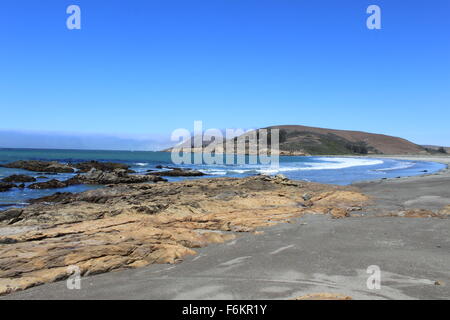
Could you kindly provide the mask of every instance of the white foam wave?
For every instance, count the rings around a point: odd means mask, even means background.
[[[297,171],[324,170],[334,170],[353,167],[360,166],[369,166],[383,164],[384,162],[383,160],[375,159],[369,159],[347,158],[316,158],[321,161],[321,163],[307,162],[301,163],[302,167],[291,167],[269,168],[264,168],[257,171],[266,174],[275,174],[284,172]]]
[[[250,171],[255,171],[252,169],[246,170],[240,169],[242,170],[229,170],[229,172],[242,174]]]
[[[227,173],[236,174],[257,173],[269,175],[277,174],[287,172],[318,170],[334,170],[359,166],[366,166],[379,165],[384,163],[384,160],[374,159],[346,158],[334,158],[322,157],[320,158],[315,158],[321,162],[305,162],[286,164],[280,167],[275,167],[271,166],[267,167],[261,167],[255,166],[236,169],[206,169],[201,171],[207,174],[214,175],[226,175]]]
[[[227,173],[227,171],[223,170],[216,170],[212,169],[210,170],[199,170],[202,172],[208,175],[226,175]]]
[[[413,162],[404,162],[406,163],[401,163],[393,167],[387,168],[376,169],[372,171],[381,171],[379,172],[389,171],[405,169],[407,169],[412,167],[416,164]]]
[[[295,167],[281,167],[279,168],[264,168],[257,170],[256,171],[263,174],[276,174],[282,172],[299,171],[305,168]]]
[[[134,163],[134,165],[139,166],[146,166],[150,163],[143,163],[137,162],[139,163]]]
[[[326,162],[324,163],[307,163],[309,167],[300,168],[300,170],[319,170],[336,169],[340,169],[358,166],[369,166],[383,164],[385,161],[378,159],[371,159],[349,158],[317,158],[318,160]]]

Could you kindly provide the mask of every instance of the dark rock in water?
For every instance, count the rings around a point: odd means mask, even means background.
[[[122,169],[131,171],[133,170],[129,170],[129,166],[121,163],[105,162],[91,161],[87,161],[89,162],[83,162],[71,164],[73,167],[79,170],[79,172],[85,173],[89,172],[92,168],[103,171],[107,172],[111,172],[115,170],[116,169]]]
[[[17,187],[15,184],[11,183],[4,182],[0,182],[0,192],[3,192],[8,191],[12,188]]]
[[[63,181],[67,186],[83,184],[84,182],[79,179],[78,178],[78,174],[77,176],[70,178],[64,181]]]
[[[23,212],[23,210],[21,209],[14,208],[3,211],[0,211],[0,222],[8,221],[8,223],[13,223],[17,221],[18,221],[18,219]]]
[[[91,169],[87,174],[78,175],[73,179],[76,179],[82,183],[91,184],[108,184],[131,183],[153,182],[164,181],[168,181],[158,176],[138,175],[129,175],[125,169],[116,169],[112,172],[106,172],[99,170],[95,169]]]
[[[156,165],[155,168],[159,169],[163,169],[164,167],[161,165]]]
[[[38,176],[37,179],[48,179],[48,177],[44,176]]]
[[[41,189],[62,188],[73,185],[84,184],[95,184],[104,185],[108,184],[131,183],[153,182],[164,181],[168,181],[158,176],[134,175],[128,175],[128,169],[115,169],[111,172],[106,172],[93,168],[90,171],[84,174],[79,174],[71,178],[64,181],[61,181],[54,179],[44,182],[35,183],[28,186],[28,188],[35,189]]]
[[[21,160],[5,164],[0,166],[8,168],[24,169],[25,170],[38,172],[55,173],[69,173],[74,172],[74,169],[67,165],[54,161],[49,161],[29,160],[23,161],[25,160]]]
[[[60,193],[62,192],[57,192],[51,195],[35,199],[31,199],[27,201],[32,204],[37,203],[42,203],[46,202],[51,203],[57,203],[55,202],[62,203],[66,203],[70,202],[74,195],[70,192],[66,192]]]
[[[33,189],[45,189],[62,188],[67,187],[73,185],[83,184],[84,182],[79,179],[78,180],[77,176],[71,178],[64,181],[62,181],[54,179],[48,181],[35,183],[28,186],[28,188]]]
[[[62,188],[66,187],[69,185],[65,182],[54,179],[44,182],[42,182],[34,183],[28,186],[28,188],[33,189],[45,189]]]
[[[27,175],[20,174],[16,175],[15,174],[2,179],[3,182],[35,182],[36,180],[35,178]]]
[[[18,185],[17,188],[24,189],[25,188],[25,184],[23,183],[22,183]]]
[[[178,168],[174,168],[171,170],[166,171],[150,172],[146,175],[163,176],[179,177],[186,176],[184,177],[195,176],[202,176],[206,175],[202,172],[196,170],[186,169],[186,170]]]

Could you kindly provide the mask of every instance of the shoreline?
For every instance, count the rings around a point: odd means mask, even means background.
[[[450,157],[447,158],[443,156],[425,155],[366,155],[362,156],[352,155],[322,155],[320,156],[305,156],[308,157],[341,158],[366,159],[371,159],[378,160],[387,159],[403,161],[406,160],[412,160],[424,162],[432,162],[446,165],[447,168],[443,168],[442,170],[431,173],[410,173],[413,175],[401,176],[401,179],[406,179],[411,177],[436,174],[441,171],[447,170],[450,163]],[[95,184],[85,184],[83,188],[82,185],[79,185],[81,190],[69,190],[61,189],[55,190],[51,189],[43,189],[42,195],[32,195],[28,198],[22,198],[22,196],[18,197],[17,203],[9,202],[2,206],[0,204],[0,212],[9,208],[23,208],[27,206],[34,200],[44,197],[48,197],[58,192],[66,192],[79,193],[91,188],[103,187],[99,186]],[[372,178],[364,177],[363,180],[353,179],[343,183],[339,182],[315,181],[307,176],[303,179],[300,177],[291,177],[287,174],[288,178],[297,181],[309,181],[333,185],[335,184],[342,185],[351,185],[363,182],[382,180],[386,180],[398,179],[398,177],[384,178]],[[223,176],[219,175],[211,174],[203,170],[205,177],[199,179],[208,178],[228,177],[228,175]],[[122,161],[118,160],[118,164],[122,164],[134,168],[132,164],[125,160]],[[69,188],[77,188],[77,185],[70,185]],[[34,172],[25,171],[24,174],[29,174]],[[58,176],[51,176],[51,179],[58,178]],[[299,156],[292,156],[282,156],[288,158]],[[202,171],[202,168],[197,168],[193,171],[198,170]],[[11,201],[8,197],[4,199]],[[155,170],[146,170],[150,172]],[[60,162],[64,164],[66,162]],[[400,171],[399,174],[403,174]],[[234,177],[232,174],[230,177]]]
[[[450,155],[446,156],[421,155],[380,155],[375,158],[371,159],[381,159],[386,158],[384,159],[399,160],[406,160],[426,162],[433,162],[445,165],[442,169],[432,173],[425,173],[417,175],[405,176],[400,177],[396,178],[382,178],[371,180],[356,181],[349,185],[352,185],[367,182],[383,180],[405,180],[416,177],[424,177],[436,175],[441,175],[441,174],[450,176]],[[372,157],[360,156],[356,158],[370,158]]]
[[[337,224],[349,235],[372,228],[377,231],[372,235],[374,243],[364,242],[365,249],[390,263],[382,267],[390,270],[391,258],[388,249],[377,253],[375,244],[386,237],[386,232],[397,239],[395,243],[412,242],[411,232],[423,234],[420,239],[426,243],[438,236],[439,245],[445,252],[448,241],[445,230],[450,221],[450,191],[446,187],[450,182],[449,167],[436,173],[395,179],[375,180],[343,186],[291,180],[278,176],[255,176],[244,178],[209,178],[159,184],[118,185],[85,192],[60,199],[55,204],[35,204],[14,213],[13,223],[1,227],[5,232],[0,237],[0,257],[10,266],[3,268],[0,277],[0,293],[6,294],[28,289],[5,297],[45,298],[54,294],[66,296],[65,281],[29,288],[39,284],[48,283],[67,278],[65,266],[81,263],[82,274],[92,279],[117,279],[132,272],[123,269],[137,268],[135,272],[165,268],[152,264],[176,263],[182,260],[187,261],[176,268],[191,270],[192,263],[206,252],[212,257],[219,251],[229,247],[228,243],[238,243],[241,238],[256,241],[251,248],[261,256],[282,252],[291,246],[319,245],[316,232],[322,232]],[[430,275],[417,275],[424,278],[442,281],[441,252],[417,247],[436,264]],[[99,291],[84,291],[82,297],[122,297],[123,291],[110,285],[99,285]],[[348,252],[346,263],[354,266],[358,260],[352,253],[352,239],[335,242],[340,247],[336,252]],[[269,253],[259,241],[272,242],[281,235],[278,230],[285,230],[287,238]],[[367,298],[371,294],[362,295],[348,287],[346,279],[340,286],[340,292],[359,298]],[[233,247],[224,255],[231,261],[239,260],[242,246]],[[406,247],[407,262],[416,267],[417,257]],[[304,223],[317,226],[300,238],[295,230],[307,228]],[[10,254],[16,251],[31,257],[25,262]],[[317,268],[332,268],[328,273],[339,273],[339,266],[322,266],[319,260]],[[407,156],[405,160],[430,161],[431,157]],[[410,297],[411,293],[388,293],[389,298]],[[161,298],[157,292],[150,291],[153,298]],[[176,283],[166,280],[163,286],[170,286]],[[421,288],[411,296],[424,294]],[[390,272],[403,274],[401,268]],[[112,270],[123,270],[118,274],[108,272]],[[275,274],[283,267],[278,266],[273,270]],[[130,256],[130,252],[138,252],[138,256]],[[166,240],[154,243],[163,236]],[[326,239],[332,240],[334,236],[329,234]],[[448,292],[448,287],[443,286],[443,292]],[[429,230],[435,230],[431,239]],[[326,252],[334,258],[335,252]],[[394,160],[398,156],[385,156]],[[60,289],[48,291],[53,286]],[[450,162],[450,158],[438,159]],[[294,266],[300,262],[290,261]],[[402,225],[411,227],[402,230]],[[201,258],[208,266],[207,259]],[[290,257],[280,253],[280,257]],[[307,269],[313,266],[303,265]]]
[[[359,189],[365,194],[367,194],[379,200],[383,209],[396,210],[404,210],[413,209],[433,211],[439,210],[444,211],[450,211],[450,190],[447,185],[450,185],[450,157],[440,156],[390,156],[387,155],[381,158],[400,159],[415,161],[424,161],[440,163],[447,166],[441,170],[433,173],[427,173],[420,175],[370,181],[363,181],[351,184]]]
[[[320,182],[312,180],[297,178],[291,178],[288,174],[288,178],[297,181],[308,181],[332,185],[345,185],[350,186],[361,183],[368,182],[373,182],[381,180],[387,180],[408,179],[413,177],[433,175],[443,173],[449,170],[450,156],[432,155],[377,155],[373,157],[375,155],[365,155],[361,156],[353,155],[324,155],[322,156],[304,156],[307,157],[344,158],[363,159],[370,159],[379,160],[386,159],[403,161],[408,160],[424,162],[433,162],[447,166],[446,167],[432,173],[423,173],[387,178],[375,178],[359,180],[356,179],[351,182],[348,182],[344,184],[329,182]],[[14,203],[6,203],[0,206],[0,212],[13,208],[24,208],[30,205],[34,200],[49,197],[59,192],[71,192],[75,194],[94,188],[102,188],[102,185],[90,184],[85,184],[84,187],[79,185],[82,190],[74,190],[76,191],[61,189],[57,190],[47,189],[42,190],[47,192],[43,195],[36,197],[32,197],[25,199],[19,198],[20,202]],[[218,178],[223,176],[205,173],[205,177],[199,178],[202,179]],[[125,165],[128,161],[119,161],[116,163]],[[25,174],[33,173],[25,170]],[[297,156],[283,156],[286,157],[299,157]],[[174,180],[177,181],[184,181],[182,180]],[[66,162],[60,162],[64,164]],[[203,171],[200,168],[198,170]],[[175,181],[169,181],[170,183]],[[128,164],[126,165],[132,167]],[[274,174],[269,174],[273,176]]]

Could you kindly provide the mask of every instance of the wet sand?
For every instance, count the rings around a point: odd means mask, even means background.
[[[426,209],[427,210],[437,211],[450,204],[450,172],[449,167],[433,174],[426,174],[419,176],[386,179],[357,183],[353,184],[365,193],[373,197],[376,201],[374,208],[382,208],[388,210]],[[380,158],[392,158],[405,160],[422,161],[433,161],[445,164],[450,166],[450,156],[446,157],[442,156],[377,156]]]

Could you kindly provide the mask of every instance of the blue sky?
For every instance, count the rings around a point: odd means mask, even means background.
[[[51,132],[78,134],[109,134],[121,136],[146,136],[170,134],[176,128],[192,128],[194,120],[203,120],[205,128],[252,128],[282,124],[298,124],[330,128],[359,130],[400,136],[422,144],[450,145],[450,25],[448,0],[393,1],[271,0],[149,0],[145,1],[61,0],[38,1],[6,0],[0,3],[0,104],[1,116],[0,129],[4,131]],[[366,8],[372,4],[380,5],[382,12],[382,30],[366,29]],[[72,4],[80,5],[82,30],[66,29],[66,8]]]

